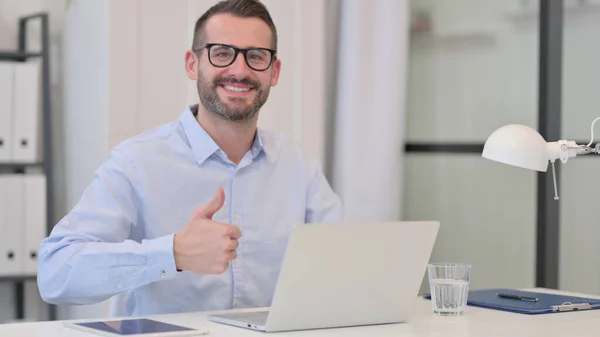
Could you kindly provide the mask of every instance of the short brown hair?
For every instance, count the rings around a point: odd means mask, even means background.
[[[224,0],[214,5],[203,14],[197,21],[195,25],[192,46],[192,50],[200,47],[204,43],[205,35],[204,28],[209,18],[217,14],[223,14],[225,13],[244,18],[259,18],[271,28],[272,34],[272,43],[271,48],[275,50],[277,49],[277,31],[274,23],[266,7],[258,0]]]

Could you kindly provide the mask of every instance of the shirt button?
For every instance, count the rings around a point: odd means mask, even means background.
[[[121,289],[123,289],[123,285],[122,284],[118,284],[118,288]]]
[[[238,214],[236,214],[238,213],[234,214],[234,220],[238,220],[239,218]]]
[[[167,278],[168,277],[168,273],[167,272],[163,270],[162,272],[161,270],[161,275],[163,278]]]
[[[64,220],[66,221],[63,221],[62,225],[63,223],[63,226],[68,226],[69,222],[68,224],[68,221]]]

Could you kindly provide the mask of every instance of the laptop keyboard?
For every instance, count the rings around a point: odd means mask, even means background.
[[[269,311],[258,311],[254,312],[229,313],[221,315],[221,317],[225,317],[232,320],[241,321],[249,323],[256,325],[265,326],[267,321]]]

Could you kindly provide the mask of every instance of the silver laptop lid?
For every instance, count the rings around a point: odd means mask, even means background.
[[[296,226],[290,240],[267,322],[267,331],[278,331],[403,322],[408,319],[426,270],[440,224],[436,221],[420,221],[416,222],[383,222],[363,223],[307,224]]]

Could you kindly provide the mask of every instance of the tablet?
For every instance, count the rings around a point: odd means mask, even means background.
[[[163,337],[186,336],[200,336],[207,335],[209,331],[203,330],[199,330],[183,326],[171,324],[150,319],[118,319],[114,320],[98,321],[87,322],[65,323],[66,327],[103,336],[114,337],[120,336],[135,337]]]

